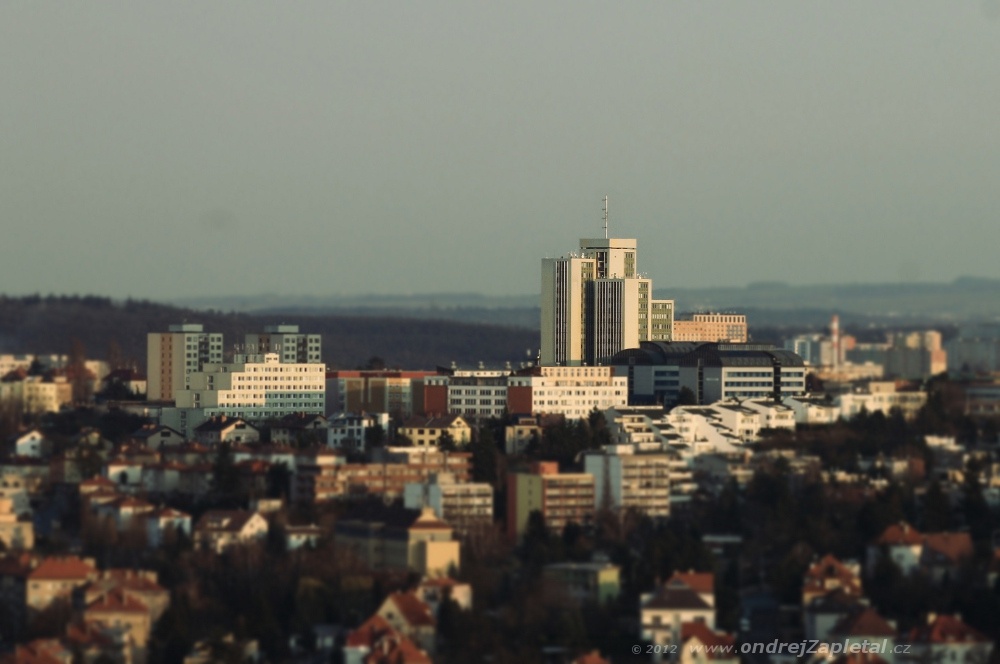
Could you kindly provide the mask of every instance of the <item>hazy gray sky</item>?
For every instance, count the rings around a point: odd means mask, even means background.
[[[764,279],[794,282],[944,280],[965,274],[1000,277],[1000,7],[991,0],[867,0],[742,2],[257,2],[82,3],[12,2],[0,3],[0,292],[84,293],[159,298],[208,294],[478,291],[491,294],[530,293],[539,289],[539,259],[575,250],[578,237],[601,234],[601,198],[610,194],[612,235],[640,239],[639,266],[658,287],[743,284]]]

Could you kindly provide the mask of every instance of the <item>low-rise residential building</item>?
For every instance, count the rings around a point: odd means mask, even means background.
[[[170,508],[160,508],[145,514],[146,532],[148,547],[157,548],[174,538],[178,536],[191,537],[191,516],[184,512]]]
[[[458,607],[463,610],[472,610],[473,592],[470,584],[459,582],[449,577],[424,578],[414,591],[420,599],[428,605],[436,616],[441,605],[446,599],[455,602]]]
[[[885,651],[878,654],[889,662],[893,662],[894,647],[898,637],[897,629],[894,623],[881,616],[874,608],[865,607],[842,618],[831,630],[829,635],[830,639],[843,644],[843,652],[850,652],[851,648],[861,648],[865,644],[877,643],[885,646]]]
[[[270,430],[270,439],[272,444],[326,443],[327,438],[327,432],[329,425],[327,418],[321,414],[311,413],[292,413],[281,418]]]
[[[374,614],[382,618],[398,632],[411,639],[422,649],[430,653],[436,650],[435,637],[437,622],[431,607],[420,599],[413,591],[391,593]]]
[[[385,619],[375,614],[347,635],[343,649],[343,660],[345,664],[432,664],[432,658],[408,637],[398,631]]]
[[[131,434],[131,439],[145,447],[152,450],[160,450],[164,448],[177,446],[186,442],[186,437],[180,432],[168,426],[156,424],[147,424],[142,427]]]
[[[230,417],[226,415],[212,416],[194,429],[194,436],[197,442],[207,446],[215,446],[223,443],[234,444],[260,442],[260,432],[256,427],[239,417]]]
[[[885,557],[892,561],[905,576],[920,570],[926,573],[932,581],[939,582],[956,574],[962,566],[972,559],[974,551],[972,540],[968,532],[947,532],[923,534],[906,522],[889,525],[868,547],[867,556],[868,574],[873,573],[880,558]]]
[[[378,516],[366,515],[356,518],[343,518],[335,525],[335,536],[338,546],[351,551],[372,570],[409,570],[427,576],[443,576],[460,567],[460,553],[459,542],[454,539],[452,527],[436,517],[429,507],[420,511],[410,510],[387,511]]]
[[[807,569],[803,579],[802,602],[803,606],[809,605],[815,598],[824,596],[834,591],[839,591],[851,596],[860,598],[863,596],[860,572],[860,564],[856,562],[842,562],[831,554],[827,554],[817,561]]]
[[[0,498],[0,541],[6,550],[24,550],[31,551],[34,547],[34,528],[31,521],[22,520],[14,509],[14,501],[9,498]]]
[[[643,594],[640,598],[640,638],[644,641],[657,645],[680,645],[682,637],[682,624],[700,622],[713,631],[715,626],[714,584],[711,589],[705,587],[706,579],[701,575],[688,574],[688,577],[675,575],[654,592]]]
[[[262,541],[267,536],[268,522],[258,513],[239,510],[212,510],[205,513],[199,520],[194,530],[194,542],[196,546],[220,553],[232,546],[249,544]]]
[[[327,431],[327,445],[332,448],[341,449],[348,451],[363,452],[367,450],[369,437],[375,435],[370,433],[380,427],[383,444],[389,434],[389,413],[366,413],[358,414],[342,413],[330,419]]]
[[[293,526],[291,525],[284,528],[285,542],[285,547],[287,551],[292,551],[306,547],[310,547],[315,548],[326,533],[323,529],[316,525],[301,525]]]
[[[436,417],[416,417],[408,419],[399,429],[399,434],[405,437],[416,447],[430,447],[437,446],[442,437],[446,434],[451,437],[455,444],[460,446],[468,444],[471,440],[471,428],[466,420],[460,415],[447,415]]]
[[[544,430],[541,416],[525,415],[516,415],[512,424],[505,426],[505,451],[508,456],[514,456],[524,453],[528,446],[533,442],[537,443],[541,441]]]
[[[93,560],[68,556],[66,557],[50,557],[45,559],[29,573],[27,583],[26,604],[30,611],[42,611],[58,600],[71,601],[74,591],[80,589],[98,577],[98,571]]]
[[[992,639],[967,625],[958,616],[929,613],[925,624],[912,629],[908,636],[907,642],[910,646],[909,659],[916,661],[943,662],[956,662],[964,664],[972,664],[989,661],[993,648]]]
[[[834,402],[833,395],[802,395],[786,397],[782,403],[791,409],[796,423],[812,425],[825,424],[833,424],[841,418],[840,406]]]
[[[678,661],[682,664],[738,664],[740,657],[735,638],[732,634],[711,629],[703,622],[695,621],[681,623],[680,636],[681,641]]]
[[[866,386],[857,388],[851,392],[837,395],[834,400],[840,410],[841,418],[850,419],[864,411],[870,414],[880,412],[888,417],[894,409],[900,410],[906,419],[912,419],[927,402],[927,393],[917,389],[903,389],[894,381],[871,381]]]
[[[10,447],[13,456],[18,457],[41,458],[47,456],[50,452],[52,447],[51,443],[39,429],[31,429],[31,430],[19,433],[11,437],[11,443]]]

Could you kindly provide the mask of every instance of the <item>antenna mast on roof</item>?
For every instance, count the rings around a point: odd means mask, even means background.
[[[604,207],[603,214],[605,239],[608,239],[608,197],[607,194],[604,198]]]

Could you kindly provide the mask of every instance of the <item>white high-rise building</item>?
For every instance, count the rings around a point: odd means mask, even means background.
[[[639,341],[667,341],[671,339],[674,305],[673,300],[653,300],[651,280],[641,277],[637,271],[636,240],[615,238],[585,238],[580,240],[580,253],[542,261],[541,332],[540,362],[543,366],[560,365],[568,366],[595,365],[622,349],[639,347]]]
[[[245,335],[246,352],[259,354],[276,353],[282,363],[321,363],[321,334],[303,334],[299,332],[299,325],[280,324],[276,325],[265,326],[263,333]]]
[[[148,333],[147,338],[147,398],[151,401],[173,401],[177,391],[185,388],[187,384],[187,377],[194,372],[201,370],[206,363],[221,363],[223,358],[223,335],[219,333],[205,333],[201,324],[170,325],[166,333]]]

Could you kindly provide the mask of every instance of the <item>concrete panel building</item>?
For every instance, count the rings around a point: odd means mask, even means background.
[[[148,333],[147,338],[147,398],[152,401],[174,401],[176,391],[183,389],[187,386],[187,378],[191,373],[201,370],[206,363],[221,363],[223,359],[223,335],[218,333],[205,333],[202,324],[171,325],[166,333]]]

